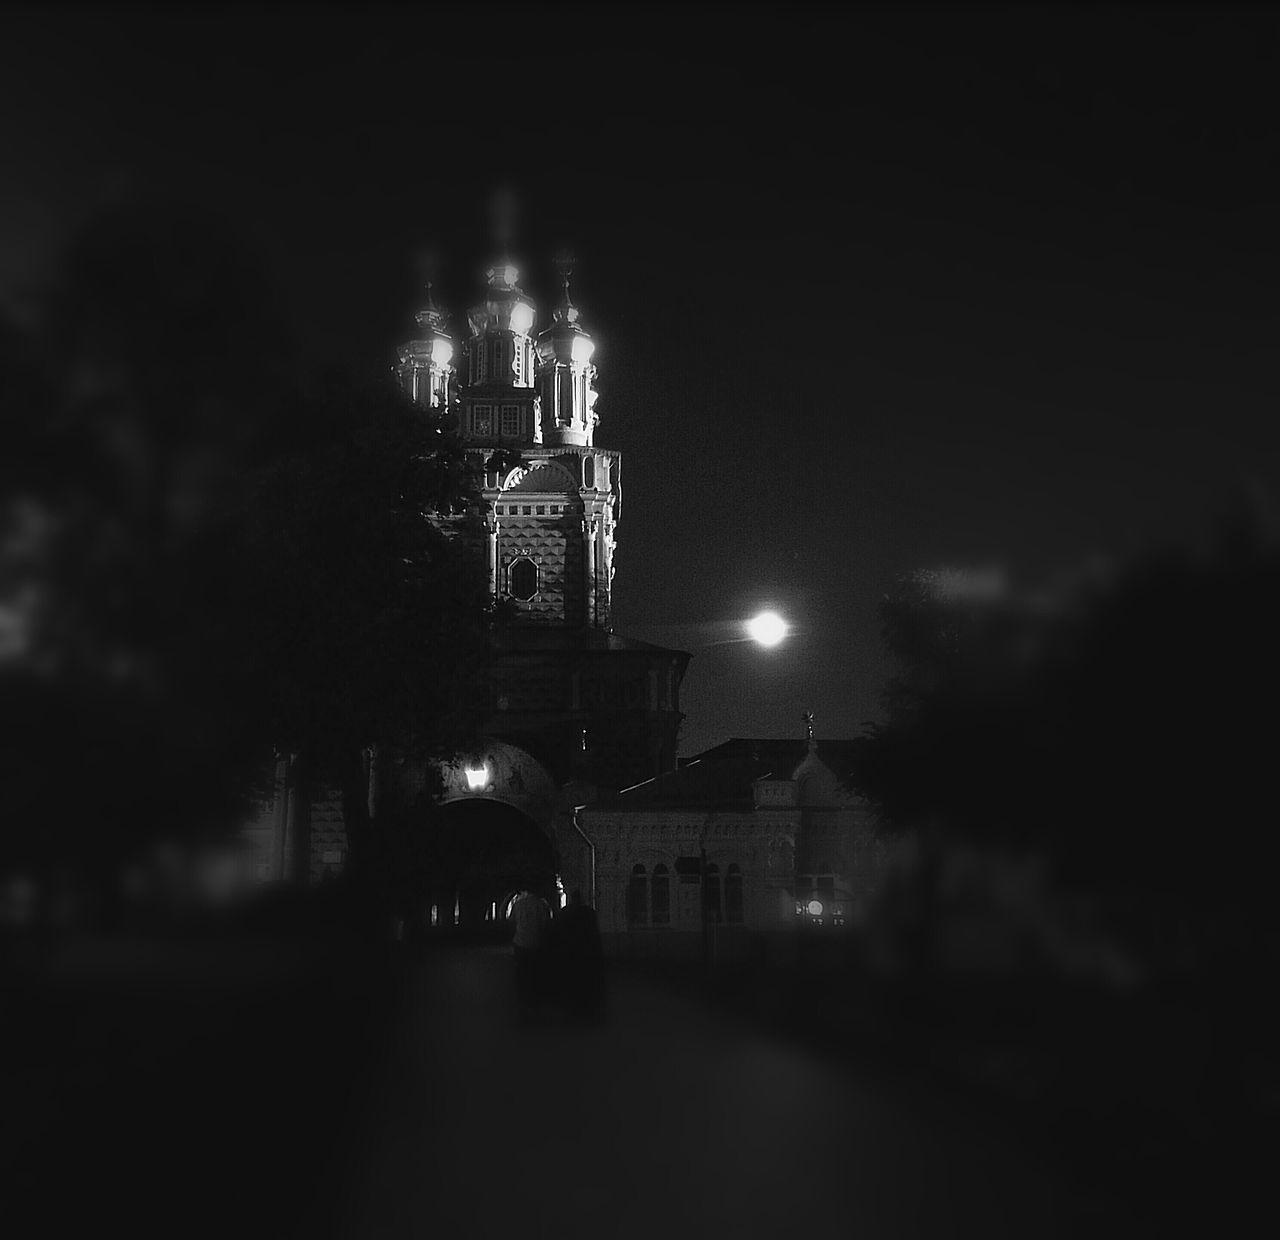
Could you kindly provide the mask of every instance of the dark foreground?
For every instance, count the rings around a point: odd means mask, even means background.
[[[1222,1224],[1246,1207],[1237,1177],[1226,1196],[1214,1193],[1214,1168],[1196,1151],[1160,1153],[1132,1179],[1107,1173],[1108,1161],[1069,1156],[1054,1138],[1056,1119],[1031,1098],[1022,1109],[963,1087],[930,1067],[927,1046],[896,1055],[805,1034],[805,1020],[772,1021],[716,989],[615,969],[606,1019],[600,1026],[574,1023],[553,1007],[528,1020],[516,1006],[507,948],[454,946],[391,958],[334,933],[306,936],[198,936],[71,943],[50,955],[46,968],[6,987],[5,1155],[15,1208],[26,1207],[43,1224],[22,1234],[69,1234],[73,1226],[135,1234],[300,1234],[360,1237],[421,1235],[759,1236],[848,1234],[868,1237],[1133,1235],[1210,1207]],[[1071,1121],[1071,1148],[1079,1154],[1079,1116]]]

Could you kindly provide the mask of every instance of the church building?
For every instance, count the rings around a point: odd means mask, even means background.
[[[422,826],[436,841],[424,919],[437,928],[499,926],[515,892],[530,886],[558,905],[573,888],[597,908],[607,947],[617,955],[740,956],[803,928],[836,933],[863,916],[884,861],[865,809],[838,777],[847,766],[841,742],[816,743],[810,719],[805,741],[734,740],[680,764],[677,757],[681,684],[690,655],[618,635],[611,624],[614,559],[622,510],[621,454],[598,443],[595,344],[569,294],[570,263],[561,261],[559,299],[544,324],[515,267],[505,256],[490,267],[459,344],[429,288],[412,337],[399,348],[394,378],[409,400],[450,417],[482,484],[467,512],[431,518],[449,535],[472,548],[506,617],[491,634],[482,743],[445,761],[370,773],[370,782],[395,779],[398,804],[422,807]],[[285,794],[283,774],[275,810],[256,827],[268,877],[320,882],[341,871],[347,854],[340,802],[335,794],[317,796],[301,813]]]

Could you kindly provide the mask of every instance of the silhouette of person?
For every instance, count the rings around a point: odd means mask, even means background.
[[[597,916],[593,908],[584,904],[579,890],[573,890],[566,906],[557,913],[553,926],[558,988],[561,1001],[569,1014],[580,1019],[593,1019],[600,1015],[603,999],[603,953]]]
[[[542,988],[541,961],[550,915],[549,905],[542,897],[525,889],[516,896],[511,906],[510,917],[514,925],[513,938],[513,951],[516,991],[521,1005],[527,1009],[536,1007],[540,1001]]]

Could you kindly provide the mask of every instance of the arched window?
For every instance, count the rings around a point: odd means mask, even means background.
[[[594,458],[590,456],[583,457],[583,485],[587,488],[594,488],[595,484],[595,463]]]
[[[669,879],[667,867],[661,863],[654,867],[651,883],[651,902],[652,924],[657,925],[670,925],[670,908]]]
[[[721,896],[721,884],[718,866],[712,864],[706,866],[704,879],[703,900],[704,913],[707,919],[717,923],[722,920]]]
[[[743,877],[740,867],[736,864],[730,864],[725,877],[724,887],[725,921],[731,924],[740,924],[744,921],[743,898]]]
[[[531,601],[538,592],[538,567],[531,558],[521,557],[514,561],[509,570],[509,594],[520,601]]]
[[[646,873],[644,865],[636,865],[633,869],[627,892],[627,922],[629,926],[644,925],[648,922]]]

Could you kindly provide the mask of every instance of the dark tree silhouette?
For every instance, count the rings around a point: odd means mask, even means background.
[[[310,789],[329,783],[341,787],[352,871],[370,864],[377,843],[370,824],[368,750],[375,749],[385,757],[436,754],[475,734],[483,699],[477,679],[489,618],[490,596],[482,562],[471,547],[440,532],[428,517],[465,509],[475,480],[439,416],[417,408],[389,389],[330,386],[322,397],[307,401],[308,437],[262,474],[247,512],[243,621],[250,630],[239,641],[254,647],[267,723],[263,736],[300,759],[299,775]]]
[[[469,559],[435,530],[427,515],[464,505],[472,476],[439,420],[408,404],[392,389],[361,388],[329,379],[304,393],[260,262],[227,222],[181,204],[159,203],[117,209],[95,220],[69,247],[39,326],[0,333],[7,446],[3,467],[4,563],[0,722],[8,736],[2,779],[8,867],[81,874],[107,885],[122,861],[160,840],[234,831],[261,792],[275,752],[299,753],[306,778],[344,787],[353,854],[368,853],[368,799],[356,794],[363,751],[381,745],[433,746],[465,722],[487,599]]]
[[[1265,522],[1248,516],[1222,525],[1197,548],[1152,552],[1054,597],[1054,601],[1010,595],[977,609],[954,597],[898,595],[885,609],[891,648],[909,654],[886,721],[862,737],[853,778],[891,825],[915,827],[938,850],[964,846],[1044,859],[1053,889],[1085,901],[1109,932],[1154,971],[1207,974],[1265,954],[1273,963],[1280,952],[1267,884],[1280,853],[1266,813],[1271,758],[1280,735],[1272,703],[1280,692],[1280,544]]]

